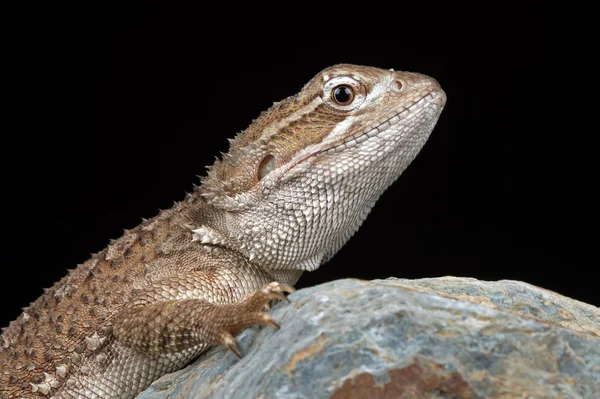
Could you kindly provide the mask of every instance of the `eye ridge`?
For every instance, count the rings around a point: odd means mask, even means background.
[[[355,96],[355,92],[353,87],[344,83],[333,88],[331,92],[331,97],[334,102],[339,105],[349,105],[354,100]]]

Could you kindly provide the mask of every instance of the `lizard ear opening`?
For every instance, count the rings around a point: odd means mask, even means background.
[[[265,176],[277,168],[277,161],[275,157],[271,154],[267,154],[264,158],[259,165],[257,175],[258,181],[262,180]]]

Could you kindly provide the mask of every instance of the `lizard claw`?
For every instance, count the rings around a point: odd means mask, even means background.
[[[276,282],[272,282],[268,284],[262,289],[268,289],[273,292],[278,292],[291,293],[295,292],[295,290],[292,286],[285,283]]]
[[[220,327],[220,339],[216,343],[226,347],[239,357],[241,358],[241,354],[235,342],[234,336],[238,334],[244,329],[253,325],[259,324],[273,327],[279,330],[280,326],[266,310],[270,309],[270,302],[273,300],[285,300],[291,302],[283,293],[291,293],[295,291],[293,287],[285,283],[271,282],[260,289],[245,296],[240,302],[228,305],[224,305],[221,309],[230,315],[226,320],[225,324]]]
[[[271,298],[269,299],[277,299],[287,301],[288,303],[290,302],[288,298],[284,295],[276,292],[271,292],[267,295]]]
[[[235,341],[234,337],[230,334],[226,332],[225,331],[222,335],[222,345],[226,347],[234,353],[238,358],[242,358],[241,352],[239,350]]]
[[[266,313],[261,313],[260,316],[262,320],[261,321],[262,324],[274,327],[275,328],[278,330],[281,328],[279,324],[276,323],[270,314]]]
[[[296,290],[288,284],[276,282],[271,282],[263,287],[263,288],[247,296],[244,300],[249,308],[256,310],[263,309],[270,309],[269,302],[274,299],[279,300],[283,300],[290,302],[288,298],[283,293],[291,293]]]

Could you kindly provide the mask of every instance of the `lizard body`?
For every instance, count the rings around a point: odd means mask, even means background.
[[[239,355],[234,336],[249,326],[259,324],[278,326],[264,310],[271,299],[283,299],[304,271],[312,271],[333,256],[358,228],[380,195],[402,173],[427,140],[446,102],[445,95],[436,81],[425,75],[349,65],[338,65],[323,70],[304,86],[300,93],[273,105],[230,143],[230,151],[214,163],[200,185],[181,202],[131,230],[49,288],[3,331],[0,342],[0,398],[132,398],[159,377],[182,367],[212,345],[224,345]]]

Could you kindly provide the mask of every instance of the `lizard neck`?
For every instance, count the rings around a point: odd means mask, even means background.
[[[252,257],[252,253],[246,250],[249,246],[239,242],[234,238],[241,235],[235,233],[244,227],[239,223],[231,212],[220,209],[210,204],[196,192],[190,195],[181,205],[180,213],[183,217],[187,226],[191,226],[194,234],[192,239],[197,243],[199,249],[203,246],[207,248],[216,248],[237,253],[249,263],[267,272],[273,277],[274,281],[278,281],[293,285],[297,282],[306,268],[301,265],[295,265],[283,267],[268,267],[259,263]],[[315,268],[317,268],[322,257],[319,255]],[[265,240],[271,239],[265,236]]]

